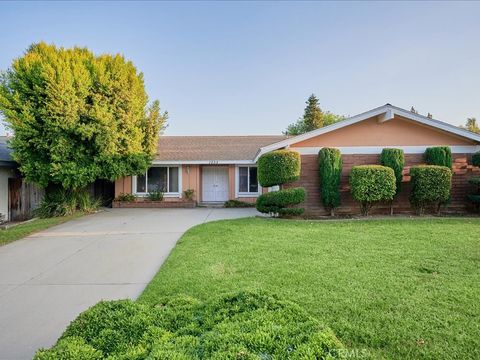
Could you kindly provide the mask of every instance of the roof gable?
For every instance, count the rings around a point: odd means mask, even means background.
[[[256,161],[261,154],[278,149],[291,146],[294,144],[304,142],[309,139],[350,126],[369,119],[375,118],[380,123],[387,122],[395,118],[400,117],[418,124],[451,134],[453,136],[464,138],[476,143],[480,143],[480,135],[473,133],[450,124],[446,123],[420,115],[404,109],[399,108],[389,104],[385,105],[357,115],[332,125],[317,129],[310,132],[286,139],[279,142],[262,147],[257,155]],[[391,147],[397,144],[390,144]]]

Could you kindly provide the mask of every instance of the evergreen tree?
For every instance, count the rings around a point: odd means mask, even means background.
[[[299,118],[296,122],[289,125],[284,133],[284,134],[293,136],[301,134],[326,126],[330,125],[334,123],[345,119],[344,116],[334,114],[328,111],[324,113],[320,108],[318,99],[313,93],[306,102],[307,106],[305,108],[303,117]]]
[[[307,106],[305,107],[303,119],[305,126],[306,132],[314,130],[323,127],[323,113],[319,106],[319,101],[313,93],[306,102]]]

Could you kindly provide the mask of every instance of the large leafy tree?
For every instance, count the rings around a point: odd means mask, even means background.
[[[343,120],[346,117],[327,112],[329,111],[325,112],[320,108],[318,99],[313,93],[306,101],[307,106],[306,106],[304,111],[304,115],[295,122],[289,125],[284,133],[287,135],[297,135],[301,134],[317,129],[321,127],[330,125],[336,122]]]
[[[124,176],[143,172],[148,166],[155,152],[159,134],[165,126],[167,114],[161,112],[158,101],[154,101],[149,107],[143,77],[132,63],[120,55],[95,55],[87,49],[78,47],[66,49],[43,43],[31,45],[22,57],[15,59],[10,69],[2,73],[0,80],[0,111],[15,135],[10,144],[13,149],[13,157],[20,165],[20,169],[27,180],[45,186],[53,184],[69,189],[80,188],[98,179],[114,179]]]

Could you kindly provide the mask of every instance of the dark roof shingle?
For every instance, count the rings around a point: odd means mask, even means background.
[[[286,139],[285,135],[266,135],[260,136],[252,135],[250,136],[161,136],[158,145],[155,160],[162,161],[213,161],[217,160],[221,161],[232,160],[253,160],[261,147]]]

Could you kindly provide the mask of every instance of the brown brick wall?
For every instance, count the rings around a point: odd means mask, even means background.
[[[468,164],[470,161],[470,155],[466,154],[454,154],[454,163],[453,167],[454,175],[452,181],[452,198],[450,203],[444,211],[449,212],[466,212],[468,203],[465,198],[471,190],[467,180],[474,175],[480,175],[480,168]],[[301,176],[299,181],[284,186],[289,187],[303,186],[307,192],[307,197],[305,207],[307,216],[319,216],[328,215],[321,203],[319,184],[317,155],[302,155],[302,163]],[[348,181],[348,176],[352,167],[356,165],[379,164],[379,155],[342,155],[343,167],[341,185],[341,205],[337,211],[338,214],[344,214],[355,215],[360,213],[360,208],[357,202],[353,200],[350,193]],[[397,213],[413,213],[408,200],[410,189],[409,177],[408,174],[410,166],[416,165],[424,163],[423,154],[405,154],[405,161],[404,178],[401,191],[394,203],[394,211]],[[372,209],[372,213],[382,214],[383,213],[388,214],[390,210],[389,204],[379,204]]]

